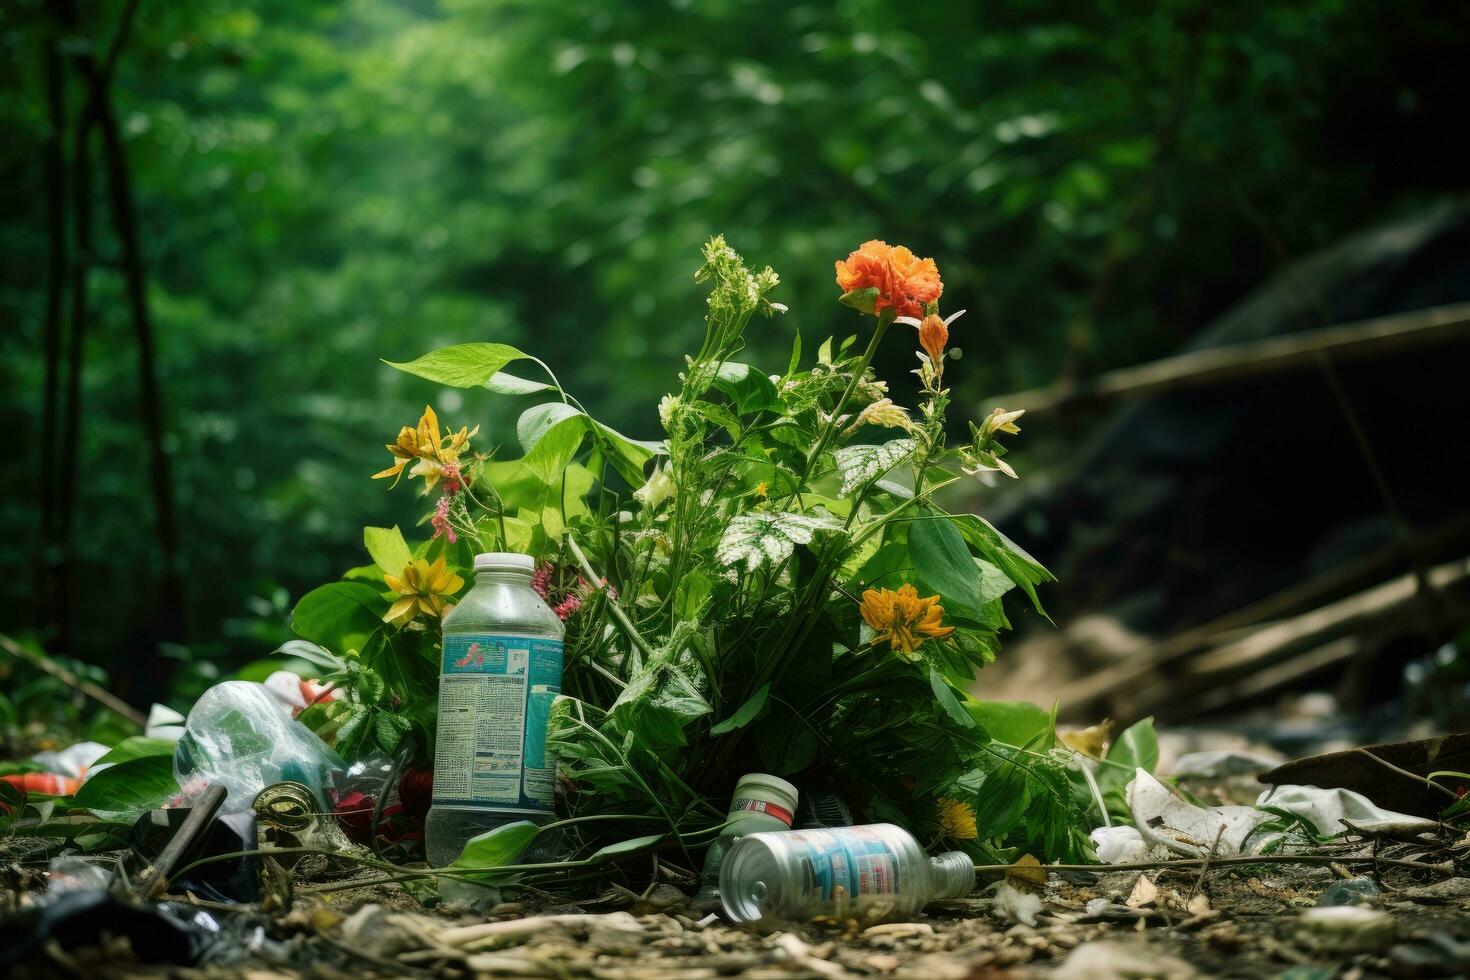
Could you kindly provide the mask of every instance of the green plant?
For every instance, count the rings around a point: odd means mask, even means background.
[[[752,323],[787,312],[768,297],[780,281],[771,268],[753,272],[722,238],[715,238],[695,278],[710,288],[703,342],[657,407],[663,440],[634,440],[597,421],[541,361],[507,344],[471,343],[442,348],[393,367],[451,387],[481,386],[512,398],[536,399],[516,423],[522,457],[504,461],[473,449],[480,429],[443,430],[432,408],[388,446],[394,463],[377,477],[420,481],[435,505],[422,521],[433,534],[411,545],[398,529],[367,528],[364,543],[373,562],[303,596],[291,618],[296,633],[332,654],[333,679],[351,691],[351,717],[336,732],[352,752],[408,734],[423,749],[432,742],[441,615],[463,588],[476,550],[526,551],[538,558],[537,586],[567,623],[565,693],[552,712],[551,745],[559,755],[573,817],[615,814],[655,820],[680,841],[724,819],[715,803],[743,771],[758,768],[840,788],[868,818],[892,820],[992,856],[1029,850],[1051,859],[1075,859],[1089,852],[1083,812],[1094,803],[1051,755],[992,738],[966,688],[999,651],[998,633],[1009,625],[1001,597],[1018,587],[1041,613],[1036,587],[1052,577],[983,518],[943,511],[936,495],[958,480],[994,473],[1015,476],[1001,443],[1022,413],[998,411],[972,426],[968,444],[947,446],[946,343],[955,316],[939,318],[940,271],[905,248],[870,241],[837,267],[842,302],[870,318],[867,336],[825,340],[809,358],[797,333],[784,374],[768,374],[739,359]],[[871,367],[879,346],[894,328],[917,330],[916,408],[908,411]],[[544,381],[506,372],[517,361],[540,367]],[[598,843],[597,821],[585,822],[587,848]]]

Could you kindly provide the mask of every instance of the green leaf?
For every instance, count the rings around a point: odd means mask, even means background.
[[[511,345],[492,343],[466,343],[441,348],[409,362],[383,361],[388,365],[402,371],[452,387],[466,388],[487,384],[506,364],[529,356]]]
[[[871,315],[875,313],[876,301],[881,291],[876,287],[868,287],[863,289],[855,290],[842,294],[838,301],[862,313]]]
[[[641,486],[646,476],[644,470],[645,464],[655,456],[667,453],[667,447],[663,442],[633,439],[599,422],[591,420],[601,444],[609,446],[612,451],[610,462],[631,486]]]
[[[1051,713],[1031,703],[1021,701],[1007,702],[971,700],[966,704],[970,713],[995,741],[1019,747],[1030,747],[1037,751],[1047,752],[1054,743]],[[1045,736],[1040,744],[1031,744],[1039,736]]]
[[[771,685],[767,681],[756,692],[727,719],[712,727],[708,733],[712,736],[723,735],[746,726],[758,716],[764,707],[769,694]]]
[[[93,768],[105,764],[118,764],[141,758],[156,756],[166,756],[172,759],[177,745],[173,740],[150,738],[143,736],[132,736],[125,739],[93,763]]]
[[[976,618],[986,602],[981,586],[982,576],[960,532],[948,516],[935,511],[927,511],[928,519],[915,521],[908,530],[908,550],[916,571],[925,584],[941,596],[948,611]]]
[[[517,423],[517,436],[525,454],[520,462],[540,480],[547,485],[559,482],[563,471],[578,451],[588,431],[589,420],[584,414],[572,406],[557,401],[532,407],[523,412]]]
[[[723,565],[740,565],[750,572],[757,571],[764,563],[777,568],[790,557],[796,545],[809,543],[817,531],[839,531],[842,526],[832,519],[794,513],[757,511],[738,515],[728,524],[717,549],[717,560]]]
[[[382,572],[396,576],[402,576],[405,567],[412,559],[412,554],[399,528],[395,524],[393,528],[364,527],[364,543],[369,554]]]
[[[144,811],[161,806],[179,791],[173,772],[173,754],[143,756],[112,766],[93,775],[84,782],[73,798],[74,806],[99,811]]]
[[[1055,580],[1054,576],[1043,566],[983,518],[973,515],[964,515],[954,519],[956,525],[967,542],[989,561],[1001,569],[1014,583],[1025,591],[1037,612],[1046,615],[1039,601],[1036,590],[1037,585]]]
[[[931,667],[929,674],[930,685],[936,699],[950,719],[965,728],[975,728],[977,723],[958,698],[948,682],[937,668]]]
[[[484,387],[493,392],[508,395],[525,395],[557,390],[553,385],[546,383],[523,378],[503,372],[497,372],[484,383]]]
[[[487,870],[506,867],[513,864],[539,832],[540,827],[529,821],[516,821],[477,836],[467,842],[458,858],[452,863],[451,868],[462,870]]]
[[[896,439],[880,445],[869,444],[848,446],[834,452],[835,465],[841,477],[839,495],[847,496],[896,467],[912,455],[916,444],[910,439]]]
[[[1148,717],[1129,727],[1112,744],[1105,757],[1108,762],[1118,764],[1101,766],[1096,774],[1099,787],[1105,795],[1120,791],[1134,778],[1136,768],[1141,768],[1151,773],[1158,766],[1159,752],[1157,737],[1152,717]]]
[[[366,584],[355,582],[333,582],[319,587],[304,595],[291,612],[290,627],[300,636],[330,650],[341,652],[354,649],[361,650],[373,632],[382,626],[381,617],[388,608],[379,591]]]
[[[774,383],[757,369],[746,363],[727,361],[719,365],[714,384],[730,398],[739,413],[746,414],[760,411],[773,405],[778,398]]]
[[[303,660],[325,671],[330,672],[342,670],[345,666],[342,658],[319,645],[303,639],[294,639],[287,641],[273,651],[273,655]]]
[[[650,849],[661,843],[667,835],[663,834],[653,834],[629,839],[605,846],[592,854],[588,860],[596,862],[611,860],[616,858]]]

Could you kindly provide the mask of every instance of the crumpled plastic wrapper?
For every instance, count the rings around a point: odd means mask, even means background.
[[[228,795],[221,812],[236,813],[248,811],[257,792],[274,783],[288,781],[306,785],[326,810],[326,787],[330,779],[346,767],[342,759],[313,732],[291,717],[261,683],[229,680],[205,691],[189,714],[175,753],[174,773],[187,801],[208,785],[223,785]]]

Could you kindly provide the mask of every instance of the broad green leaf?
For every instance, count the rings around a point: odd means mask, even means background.
[[[963,515],[954,519],[955,523],[967,542],[989,561],[998,567],[1018,586],[1024,590],[1038,613],[1045,615],[1036,592],[1036,585],[1056,580],[1048,570],[983,518],[975,515]]]
[[[981,588],[981,574],[960,532],[948,516],[934,511],[927,511],[927,518],[913,522],[908,530],[908,551],[918,575],[928,587],[940,595],[948,611],[976,616],[986,601]]]
[[[484,383],[484,387],[493,392],[508,395],[525,395],[557,390],[553,385],[546,383],[523,378],[503,372],[497,372]]]
[[[369,554],[382,572],[396,576],[402,576],[405,567],[412,559],[412,554],[399,528],[395,524],[393,528],[364,527],[364,543]]]
[[[485,385],[507,364],[529,356],[511,345],[493,343],[466,343],[441,348],[409,362],[383,361],[388,365],[405,372],[449,386],[463,388]]]
[[[896,439],[880,445],[853,445],[837,450],[834,454],[835,465],[841,478],[839,495],[847,496],[896,467],[913,454],[915,447],[914,441],[910,439]]]
[[[915,577],[914,565],[906,544],[896,541],[888,541],[858,570],[856,580],[864,588],[886,588],[895,590],[902,584],[913,581]]]
[[[342,658],[319,645],[306,640],[294,639],[285,642],[273,652],[273,655],[303,660],[327,672],[341,670],[345,666]]]
[[[143,736],[131,736],[119,743],[93,764],[93,768],[105,764],[118,764],[140,758],[155,756],[166,756],[172,759],[177,745],[173,740],[150,738]]]
[[[343,653],[352,649],[361,650],[373,632],[382,626],[381,618],[388,608],[378,589],[359,582],[333,582],[319,587],[304,595],[291,612],[290,627],[300,636],[330,650]]]
[[[970,700],[967,704],[968,711],[995,741],[1019,747],[1026,746],[1036,751],[1048,751],[1054,743],[1051,714],[1038,706],[1023,701],[1005,702]],[[1039,736],[1045,736],[1040,744],[1031,744]]]
[[[599,444],[609,446],[613,453],[609,461],[631,486],[640,486],[646,475],[644,471],[645,464],[655,456],[667,453],[667,447],[663,442],[633,439],[599,422],[592,420],[599,438]]]
[[[777,396],[775,385],[768,377],[749,364],[727,361],[718,368],[714,384],[730,398],[739,413],[746,414],[761,411],[775,403]]]
[[[724,565],[740,565],[752,573],[766,564],[777,568],[792,555],[796,545],[810,543],[815,533],[841,530],[841,525],[833,519],[793,513],[757,511],[736,516],[729,522],[717,550],[717,560]]]
[[[765,706],[771,686],[767,681],[755,693],[728,718],[710,729],[709,734],[713,736],[723,735],[744,727],[752,722],[760,713]]]
[[[459,870],[487,870],[506,867],[513,864],[538,833],[540,828],[530,821],[516,821],[477,836],[466,843],[459,857],[450,866]]]
[[[605,846],[592,854],[588,860],[596,862],[609,860],[650,849],[661,843],[667,835],[663,834],[653,834],[629,839]]]
[[[930,685],[936,699],[950,719],[965,728],[975,728],[977,723],[961,702],[947,681],[937,668],[931,667],[929,674]]]
[[[982,840],[1004,835],[1018,824],[1024,816],[1030,799],[1030,784],[1025,771],[1013,762],[1006,761],[984,775],[976,794],[974,807],[978,835]]]
[[[1099,786],[1105,795],[1121,791],[1134,778],[1136,769],[1141,768],[1150,773],[1158,766],[1159,748],[1152,717],[1148,717],[1136,723],[1121,733],[1109,749],[1105,757],[1106,761],[1116,765],[1105,765],[1098,768],[1096,775]]]
[[[143,811],[161,806],[179,792],[173,773],[173,754],[143,756],[112,766],[93,775],[84,782],[72,799],[75,806],[98,811]]]
[[[532,448],[527,451],[521,462],[544,483],[550,485],[559,483],[565,470],[581,447],[588,429],[588,419],[583,415],[578,414],[563,419],[540,435]]]

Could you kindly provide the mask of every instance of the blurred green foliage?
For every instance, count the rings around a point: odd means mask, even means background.
[[[763,325],[752,359],[778,369],[797,325],[812,343],[841,326],[831,263],[870,236],[904,243],[940,262],[948,309],[971,308],[953,340],[968,355],[954,372],[958,395],[972,399],[1052,379],[1065,359],[1069,328],[1089,370],[1162,355],[1277,263],[1273,248],[1296,255],[1417,197],[1463,188],[1465,176],[1438,144],[1459,117],[1468,9],[1373,0],[974,3],[750,0],[594,2],[200,0],[142,4],[113,86],[139,206],[180,517],[188,608],[185,686],[207,683],[215,659],[239,663],[281,638],[288,599],[362,561],[357,528],[415,522],[420,512],[367,478],[388,459],[380,447],[432,397],[447,424],[483,424],[482,445],[512,440],[513,415],[481,393],[451,394],[377,364],[463,340],[508,341],[570,368],[561,380],[612,425],[637,438],[656,434],[652,408],[701,328],[701,295],[689,278],[700,243],[717,231],[753,261],[777,268],[791,316]],[[53,559],[35,527],[46,242],[42,38],[55,29],[47,3],[15,0],[0,15],[0,203],[0,422],[11,438],[0,465],[3,628],[50,633],[34,612],[35,569]],[[78,500],[80,628],[75,654],[113,669],[155,650],[146,625],[158,579],[132,338],[98,180],[98,268],[92,273]],[[107,45],[123,4],[81,3],[81,27],[62,38],[66,54]],[[894,344],[882,373],[901,378],[911,351]],[[74,75],[66,94],[74,115],[83,96]]]

